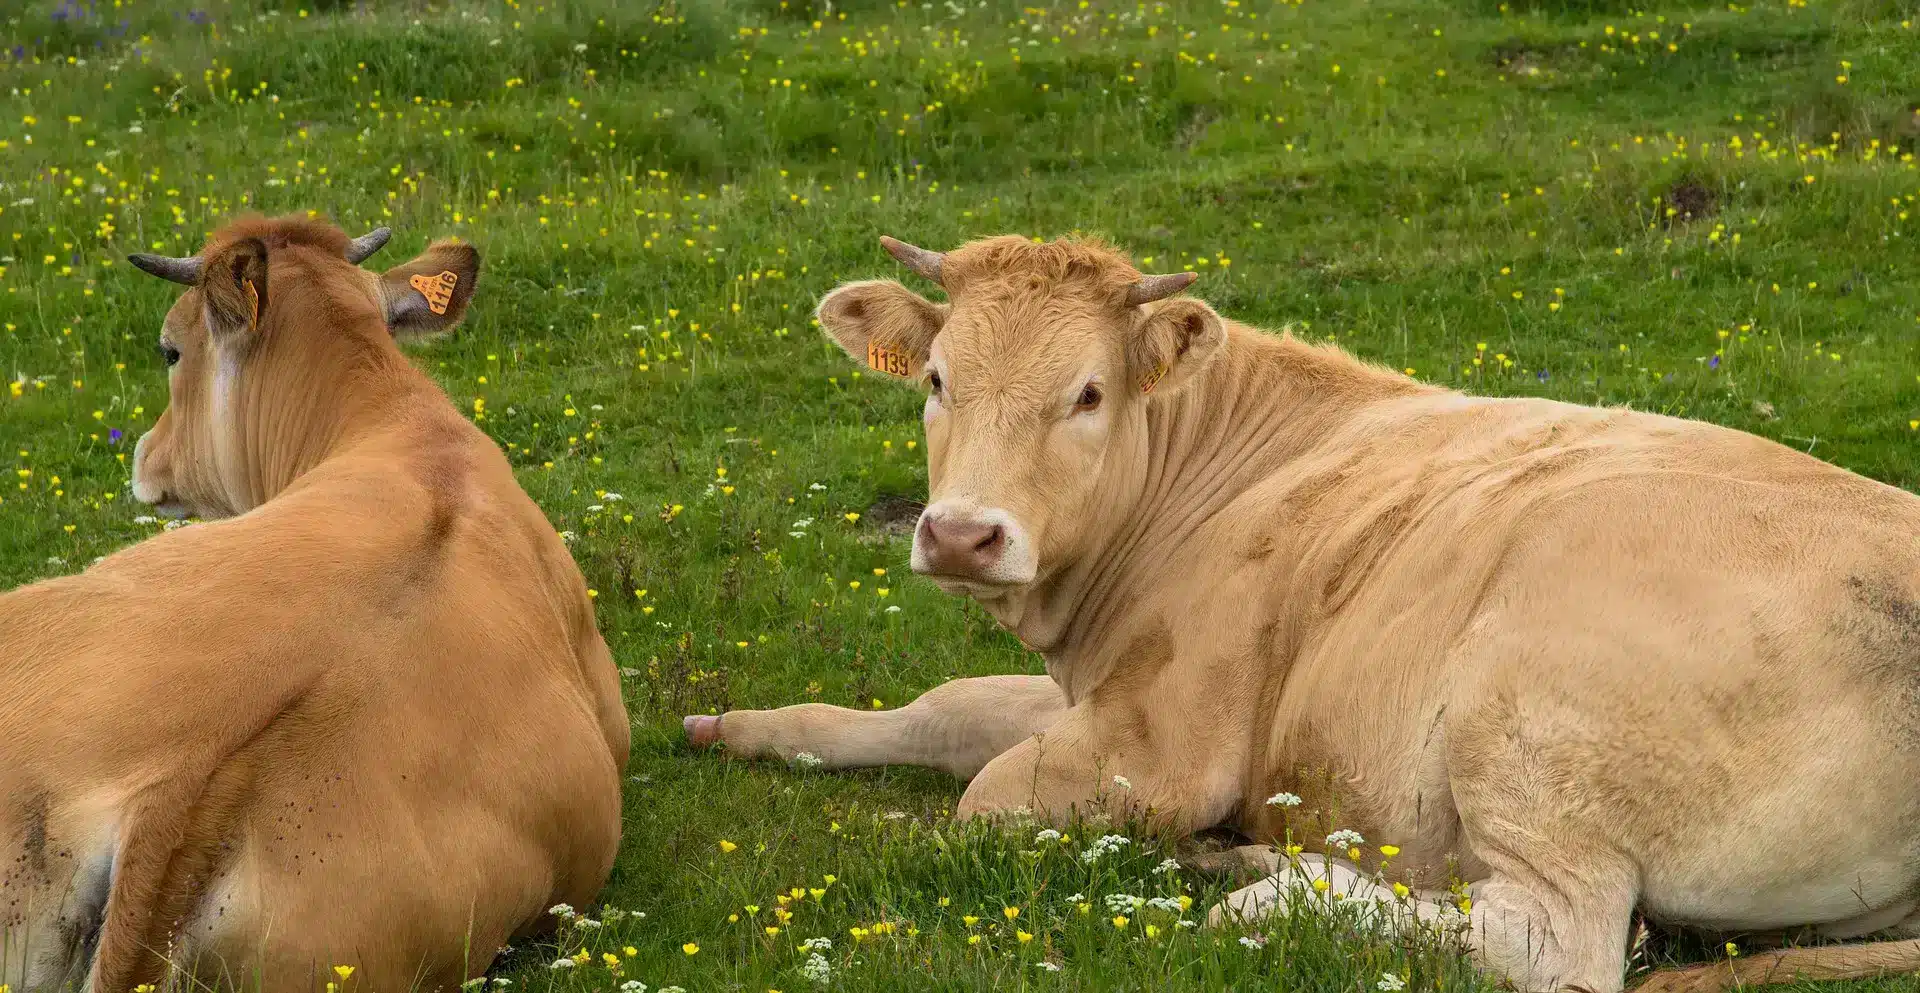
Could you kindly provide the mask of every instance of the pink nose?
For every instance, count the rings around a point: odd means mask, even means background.
[[[964,577],[981,575],[997,563],[1005,552],[1007,543],[1005,527],[999,524],[927,514],[920,518],[918,539],[926,573]]]

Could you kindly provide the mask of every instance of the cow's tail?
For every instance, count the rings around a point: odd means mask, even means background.
[[[1783,949],[1737,957],[1707,965],[1656,971],[1632,993],[1717,993],[1738,987],[1805,981],[1857,979],[1920,971],[1920,939],[1899,940]]]
[[[126,993],[144,982],[159,985],[166,971],[166,935],[170,905],[168,884],[175,860],[194,817],[194,795],[166,783],[140,792],[127,809],[119,839],[102,926],[86,989],[92,993]]]

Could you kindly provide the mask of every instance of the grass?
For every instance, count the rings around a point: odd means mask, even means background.
[[[925,489],[914,393],[864,378],[810,326],[811,304],[840,279],[897,274],[874,240],[886,232],[939,250],[981,234],[1096,232],[1118,239],[1150,269],[1202,271],[1196,291],[1230,316],[1315,337],[1463,390],[1636,406],[1750,429],[1909,490],[1920,485],[1920,273],[1915,271],[1920,12],[1903,0],[1624,3],[1619,0],[1220,0],[898,3],[887,0],[610,0],[373,4],[92,2],[9,4],[0,40],[0,426],[0,581],[10,585],[64,572],[156,531],[126,495],[131,444],[167,400],[153,341],[173,288],[124,264],[127,251],[186,253],[233,211],[320,208],[353,229],[392,224],[396,262],[448,232],[476,241],[485,258],[473,318],[417,357],[508,451],[524,485],[572,542],[619,665],[636,728],[624,847],[604,900],[633,913],[517,950],[500,968],[523,989],[611,989],[631,979],[694,990],[809,989],[800,940],[827,935],[835,989],[1370,989],[1389,971],[1424,989],[1480,986],[1444,948],[1404,947],[1292,913],[1259,951],[1148,908],[1114,928],[1106,895],[1192,896],[1202,911],[1223,882],[1194,872],[1155,873],[1166,847],[1148,836],[1089,866],[1082,831],[1067,845],[951,825],[959,784],[917,769],[824,776],[688,753],[680,715],[809,700],[890,708],[950,677],[1041,668],[980,612],[907,575],[907,544],[885,523]],[[778,925],[775,894],[816,888]],[[548,967],[584,946],[587,965]]]

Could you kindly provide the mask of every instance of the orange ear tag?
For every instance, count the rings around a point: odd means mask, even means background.
[[[1150,394],[1168,371],[1168,366],[1163,363],[1157,367],[1144,378],[1140,390],[1143,395]]]
[[[435,277],[418,274],[409,277],[409,284],[424,296],[432,313],[443,316],[448,308],[457,279],[457,275],[450,271],[443,271]]]
[[[911,377],[913,373],[912,362],[907,353],[896,351],[875,341],[870,341],[867,351],[867,360],[870,368],[890,375],[901,377]]]
[[[259,299],[257,289],[251,280],[242,280],[242,287],[249,301],[251,314],[249,324],[249,331],[257,330],[259,322]]]

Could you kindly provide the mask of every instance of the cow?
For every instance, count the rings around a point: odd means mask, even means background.
[[[138,986],[315,990],[349,976],[352,990],[449,990],[486,971],[500,946],[539,927],[553,903],[590,901],[608,879],[618,843],[630,724],[584,582],[555,528],[522,490],[502,453],[401,351],[398,340],[445,333],[461,322],[475,288],[479,258],[473,246],[446,239],[384,274],[357,265],[389,238],[384,227],[355,240],[325,221],[305,215],[235,218],[191,258],[130,257],[137,268],[187,286],[160,325],[170,402],[134,450],[132,495],[170,515],[201,518],[109,555],[83,572],[27,585],[0,597],[0,989],[126,993]]]
[[[949,592],[971,596],[1045,662],[1046,674],[955,679],[896,711],[873,713],[814,705],[686,718],[689,740],[750,758],[813,755],[832,768],[911,762],[969,778],[958,817],[1027,810],[1056,821],[1093,810],[1142,815],[1177,833],[1219,826],[1320,848],[1323,830],[1335,861],[1285,872],[1402,884],[1440,900],[1449,881],[1466,884],[1464,933],[1480,966],[1525,990],[1620,991],[1634,916],[1728,932],[1813,926],[1831,937],[1920,931],[1920,498],[1745,432],[1624,409],[1466,395],[1359,360],[1334,346],[1255,330],[1181,294],[1196,274],[1146,275],[1102,242],[996,237],[940,254],[882,238],[890,254],[946,292],[935,303],[890,280],[844,283],[820,300],[816,317],[829,337],[867,367],[923,386],[929,501],[914,530],[911,567]],[[1920,967],[1920,941],[1785,950],[1739,959],[1742,981]],[[1228,902],[1250,912],[1275,900],[1282,878]]]

